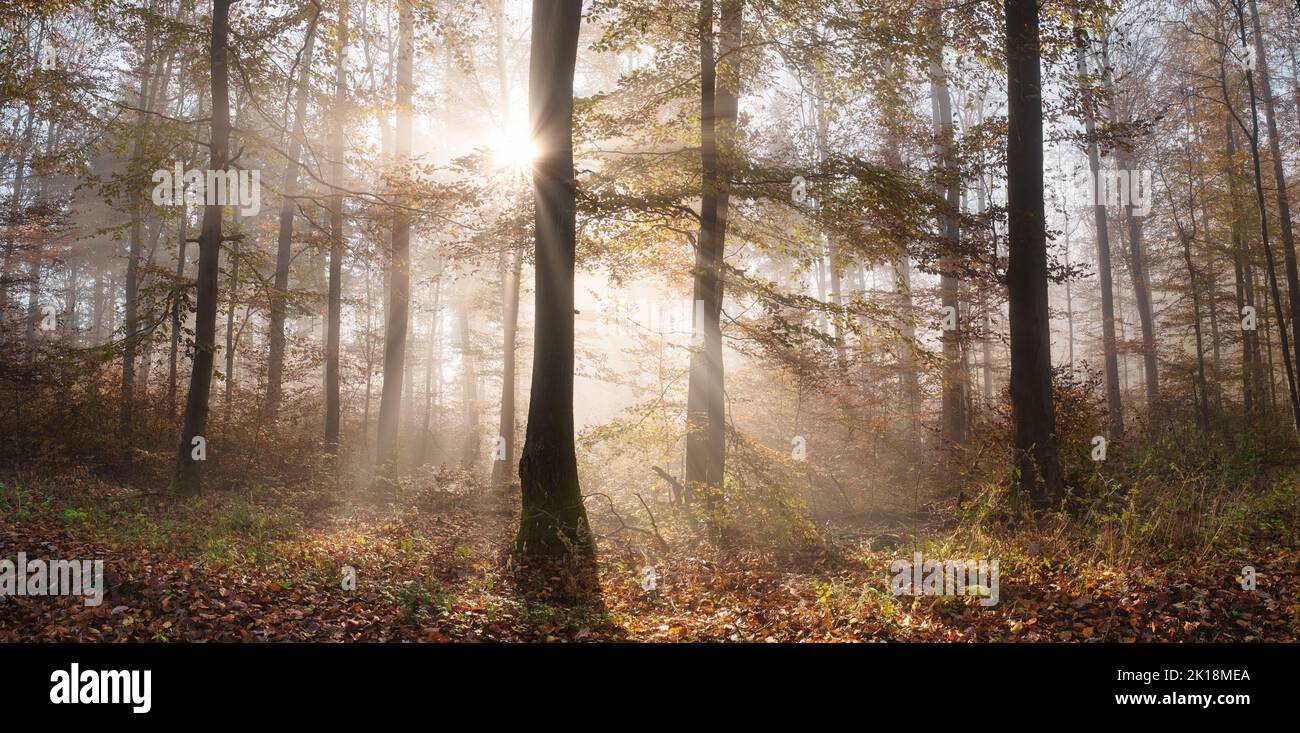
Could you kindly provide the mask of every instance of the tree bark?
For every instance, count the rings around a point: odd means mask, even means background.
[[[461,368],[461,383],[463,410],[461,418],[462,439],[459,460],[460,466],[472,472],[478,466],[480,458],[479,393],[478,388],[477,351],[474,344],[469,315],[472,308],[471,284],[468,277],[463,277],[458,284],[459,291],[456,312]]]
[[[421,434],[421,440],[417,463],[421,466],[427,464],[431,432],[431,422],[434,409],[434,393],[440,388],[441,350],[440,310],[441,304],[442,279],[440,275],[435,276],[433,284],[434,290],[428,340],[428,347],[425,378],[425,401]]]
[[[1144,244],[1144,223],[1142,217],[1136,215],[1130,194],[1130,201],[1122,202],[1129,242],[1129,266],[1141,328],[1144,383],[1146,391],[1149,419],[1154,426],[1159,423],[1159,385],[1158,362],[1154,330],[1155,326],[1149,275],[1147,271]],[[1131,150],[1122,149],[1115,155],[1121,173],[1129,175],[1133,186],[1137,185],[1135,158]],[[1112,100],[1116,95],[1115,86],[1110,72],[1108,39],[1102,39],[1102,80]],[[1111,124],[1119,123],[1116,107],[1112,104],[1110,111]]]
[[[573,157],[573,83],[582,5],[581,0],[533,0],[529,81],[529,98],[532,138],[540,151],[533,168],[535,219],[536,274],[535,301],[536,327],[533,368],[526,434],[520,464],[522,506],[515,550],[524,557],[592,556],[595,548],[580,490],[574,440],[573,392],[574,376],[574,295],[576,220],[576,198]]]
[[[1255,76],[1259,85],[1259,91],[1262,98],[1272,160],[1276,200],[1279,217],[1279,227],[1285,264],[1292,342],[1296,349],[1300,349],[1300,271],[1297,264],[1296,248],[1282,153],[1280,149],[1280,138],[1276,114],[1271,75],[1262,33],[1261,21],[1256,0],[1249,0],[1253,29],[1253,40],[1257,70]],[[1296,359],[1295,367],[1300,371],[1300,358]],[[1297,425],[1300,426],[1300,413],[1297,413]]]
[[[1043,141],[1039,25],[1037,0],[1005,0],[1008,109],[1007,188],[1009,265],[1006,276],[1010,311],[1011,373],[1011,400],[1021,487],[1036,508],[1045,508],[1061,498],[1063,485],[1058,456],[1051,368],[1043,168]]]
[[[382,470],[391,471],[396,469],[395,454],[401,405],[410,299],[410,253],[411,213],[404,208],[394,212],[385,335],[385,352],[376,449],[376,463]],[[411,0],[399,0],[399,48],[396,73],[396,106],[395,157],[399,163],[406,163],[411,151],[412,133],[412,108],[414,41],[414,15]]]
[[[1096,195],[1100,178],[1100,159],[1092,101],[1091,86],[1087,79],[1088,74],[1086,52],[1088,41],[1082,28],[1076,30],[1076,68],[1080,86],[1085,96],[1085,127],[1087,139],[1087,154],[1091,176],[1098,276],[1101,292],[1101,297],[1104,373],[1107,395],[1109,432],[1112,439],[1124,435],[1123,407],[1121,399],[1115,325],[1115,312],[1108,218],[1104,197]]]
[[[1243,233],[1244,227],[1239,207],[1240,195],[1235,162],[1237,155],[1232,115],[1228,112],[1225,116],[1225,172],[1229,187],[1229,203],[1231,214],[1230,228],[1236,290],[1236,319],[1239,323],[1244,316],[1245,307],[1255,309],[1256,304],[1253,269]],[[1247,420],[1253,415],[1257,406],[1263,410],[1264,404],[1261,388],[1260,359],[1257,329],[1246,329],[1242,328],[1242,376],[1243,412]]]
[[[121,402],[119,408],[119,433],[127,448],[124,454],[129,462],[134,424],[134,400],[138,318],[138,281],[139,261],[143,245],[144,209],[146,199],[143,187],[132,181],[130,198],[131,216],[129,231],[129,249],[126,273],[124,313],[125,325],[121,379]],[[145,137],[148,126],[149,90],[152,78],[149,60],[153,53],[154,37],[151,32],[147,36],[140,68],[141,78],[138,99],[137,121],[135,125],[129,176],[139,175],[138,169],[143,163]]]
[[[339,448],[341,413],[340,382],[341,294],[342,260],[344,256],[344,225],[342,188],[344,177],[344,133],[347,98],[346,63],[349,30],[347,0],[340,2],[336,53],[335,90],[330,131],[329,152],[331,163],[331,182],[336,189],[330,197],[330,251],[327,300],[327,331],[325,357],[325,423],[324,438],[327,453],[336,454]]]
[[[508,485],[512,478],[510,468],[513,464],[515,447],[515,392],[516,350],[522,257],[521,250],[517,246],[512,248],[508,269],[505,274],[504,293],[505,299],[503,357],[502,393],[499,427],[499,435],[504,442],[504,459],[494,456],[492,485],[500,487]]]
[[[295,98],[294,125],[290,134],[285,169],[282,179],[282,204],[279,219],[276,262],[270,300],[267,388],[263,415],[266,422],[273,425],[277,419],[282,396],[283,366],[286,348],[285,325],[293,227],[297,202],[296,197],[307,107],[310,76],[317,24],[319,19],[319,6],[315,6],[307,26]]]
[[[930,11],[933,37],[928,73],[931,99],[932,131],[935,136],[935,165],[940,168],[939,180],[948,210],[940,216],[945,250],[940,259],[940,291],[945,320],[954,313],[954,329],[944,328],[942,334],[943,366],[941,436],[944,445],[965,443],[965,375],[961,363],[962,347],[961,309],[958,295],[960,286],[956,265],[960,238],[958,215],[960,208],[960,176],[955,158],[951,100],[946,72],[943,66],[943,38],[942,11],[937,9]]]
[[[214,359],[218,289],[219,255],[223,240],[222,228],[223,206],[205,202],[198,246],[199,252],[195,338],[195,350],[176,466],[171,482],[171,491],[181,495],[197,494],[201,489],[201,461],[195,460],[194,438],[203,436],[207,424]],[[212,116],[210,144],[210,171],[225,171],[229,164],[230,112],[228,77],[228,58],[229,8],[236,0],[213,0],[210,42]]]
[[[701,57],[701,121],[702,177],[701,227],[694,273],[694,314],[703,321],[694,323],[695,333],[703,338],[691,354],[688,387],[686,461],[686,485],[691,492],[702,494],[708,504],[714,501],[722,486],[725,469],[725,428],[724,375],[720,321],[723,293],[722,267],[728,214],[731,159],[733,155],[739,75],[736,57],[743,9],[741,0],[721,0],[721,34],[718,57],[714,58],[712,0],[703,0],[700,12]]]
[[[1257,205],[1260,221],[1260,235],[1266,258],[1266,266],[1275,314],[1277,321],[1282,358],[1287,379],[1294,424],[1300,430],[1300,396],[1297,392],[1296,376],[1291,355],[1291,346],[1285,325],[1286,321],[1282,308],[1274,256],[1270,242],[1267,209],[1265,200],[1259,144],[1258,100],[1252,70],[1247,68],[1246,75],[1251,111],[1251,127],[1249,140],[1252,156]],[[1244,48],[1247,42],[1245,21],[1241,0],[1235,0],[1240,40]],[[1292,293],[1293,297],[1300,297],[1300,294]]]

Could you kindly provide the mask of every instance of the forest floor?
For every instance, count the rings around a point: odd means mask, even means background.
[[[517,518],[517,504],[431,488],[389,505],[339,499],[216,494],[178,503],[95,481],[75,505],[6,488],[0,495],[0,557],[104,559],[106,592],[102,604],[91,608],[78,597],[0,597],[0,641],[845,641],[1023,641],[1100,642],[1293,640],[1300,629],[1300,551],[1277,549],[1255,561],[1258,589],[1245,591],[1228,560],[1177,561],[1124,570],[1062,558],[1002,558],[999,602],[986,608],[975,597],[895,596],[889,592],[891,561],[911,555],[911,546],[882,550],[862,528],[838,528],[822,551],[786,557],[751,551],[719,551],[702,542],[675,542],[649,559],[622,531],[599,542],[600,600],[565,604],[533,586],[525,590],[508,552]],[[654,563],[655,588],[644,589],[645,566]],[[345,566],[355,568],[355,589],[344,589]]]

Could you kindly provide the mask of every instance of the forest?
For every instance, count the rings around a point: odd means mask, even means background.
[[[6,0],[0,17],[0,641],[172,641],[1277,642],[1300,634],[1300,218],[1300,1],[1268,0]]]

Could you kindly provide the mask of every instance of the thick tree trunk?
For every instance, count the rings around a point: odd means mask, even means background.
[[[593,555],[595,549],[579,485],[574,438],[573,394],[574,374],[574,289],[576,202],[573,157],[573,83],[582,5],[581,0],[533,0],[529,81],[529,101],[532,137],[540,151],[533,168],[535,219],[536,276],[535,299],[536,327],[533,368],[526,434],[520,464],[522,502],[520,527],[514,547],[523,556]]]
[[[209,411],[210,390],[214,364],[219,264],[219,256],[223,239],[222,229],[223,207],[213,202],[204,206],[199,242],[195,350],[179,448],[177,465],[171,481],[171,491],[182,495],[198,493],[201,489],[201,461],[196,460],[195,438],[204,438]],[[210,42],[212,109],[209,170],[225,172],[229,164],[230,113],[228,78],[228,57],[229,9],[233,0],[213,0],[212,23]]]
[[[263,416],[267,423],[274,424],[277,419],[282,396],[283,366],[286,346],[285,335],[286,304],[292,254],[291,248],[301,153],[304,142],[304,130],[316,30],[319,17],[319,6],[313,6],[314,10],[307,26],[295,98],[294,125],[290,134],[285,169],[282,179],[282,206],[280,211],[276,261],[270,300],[267,388]]]
[[[1043,143],[1039,24],[1037,0],[1005,0],[1008,107],[1007,186],[1009,264],[1006,276],[1010,308],[1011,400],[1021,486],[1035,507],[1047,507],[1062,497],[1063,483],[1059,464],[1052,385],[1048,299],[1043,163]]]
[[[383,470],[395,470],[394,454],[397,444],[403,382],[410,299],[410,253],[411,213],[404,208],[394,212],[391,247],[392,257],[388,281],[388,304],[386,316],[384,374],[380,404],[376,450],[376,463]],[[396,118],[395,151],[397,162],[405,164],[410,154],[412,138],[412,108],[414,41],[414,18],[411,0],[399,0],[399,49],[396,74]]]

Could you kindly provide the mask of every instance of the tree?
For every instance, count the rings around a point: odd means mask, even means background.
[[[215,197],[208,196],[205,203],[198,242],[199,253],[194,354],[176,467],[171,482],[171,490],[180,495],[197,494],[201,489],[201,456],[206,458],[206,452],[199,452],[199,445],[206,446],[205,431],[209,414],[209,401],[214,362],[220,250],[226,238],[222,233],[223,206],[215,202]],[[211,121],[209,179],[214,174],[224,175],[230,165],[229,140],[231,131],[228,74],[229,9],[237,0],[213,0],[210,39],[211,89]]]
[[[533,0],[531,57],[529,67],[529,106],[532,136],[538,152],[533,169],[536,264],[535,304],[536,335],[526,434],[519,467],[522,498],[520,526],[514,546],[522,556],[549,557],[593,554],[595,549],[580,489],[574,440],[573,394],[574,376],[574,292],[576,232],[576,186],[573,159],[573,84],[582,4],[581,0]]]
[[[1129,243],[1129,269],[1133,283],[1135,304],[1138,311],[1142,337],[1142,352],[1148,412],[1151,423],[1159,423],[1159,374],[1155,333],[1156,324],[1151,292],[1150,278],[1144,244],[1144,217],[1138,214],[1132,196],[1122,205]],[[1102,37],[1102,81],[1110,101],[1110,122],[1115,128],[1132,121],[1119,119],[1116,90],[1109,55],[1109,37]],[[1132,174],[1136,169],[1136,156],[1133,149],[1133,143],[1130,139],[1120,145],[1115,157],[1120,170]]]
[[[699,239],[694,274],[694,305],[696,345],[691,354],[688,391],[686,455],[686,485],[689,491],[703,491],[710,503],[722,486],[725,465],[725,425],[724,374],[720,323],[724,282],[722,270],[725,247],[740,76],[737,54],[740,44],[740,27],[743,10],[742,0],[721,0],[721,38],[716,58],[713,43],[713,0],[702,0],[699,18],[701,73],[701,143],[702,183]]]
[[[401,198],[393,216],[388,301],[382,388],[376,448],[376,464],[384,470],[393,468],[400,415],[410,303],[410,258],[411,212],[401,205]],[[411,0],[399,0],[399,31],[396,82],[396,160],[404,164],[410,156],[412,136],[412,113],[411,104],[413,85],[414,37],[414,15]]]
[[[1011,358],[1010,387],[1020,485],[1035,507],[1045,507],[1062,496],[1063,482],[1058,459],[1055,412],[1052,384],[1048,300],[1044,190],[1039,18],[1036,0],[1005,0],[1008,111],[1007,170],[1008,264],[1006,278],[1009,303]]]
[[[151,32],[147,36],[139,68],[140,80],[137,117],[131,160],[131,169],[128,173],[133,192],[129,197],[131,212],[128,259],[125,286],[125,330],[123,342],[123,358],[121,376],[121,401],[119,413],[119,430],[129,449],[134,428],[134,393],[135,389],[138,318],[138,299],[139,265],[143,243],[145,197],[143,189],[136,180],[144,159],[144,148],[150,108],[150,86],[154,77],[150,64],[153,54],[155,36]]]
[[[1300,371],[1300,271],[1297,264],[1296,248],[1283,157],[1281,150],[1270,68],[1263,39],[1260,16],[1256,0],[1248,0],[1253,28],[1253,48],[1257,72],[1250,72],[1258,82],[1258,88],[1263,104],[1272,160],[1277,207],[1287,283],[1292,342],[1296,350],[1296,369]],[[1300,428],[1300,414],[1297,414],[1297,427]],[[1252,105],[1254,105],[1254,92],[1252,87]],[[1243,48],[1249,43],[1243,38]]]
[[[1300,430],[1300,397],[1291,350],[1277,277],[1274,253],[1270,243],[1267,205],[1265,199],[1259,139],[1258,101],[1253,70],[1248,65],[1245,72],[1251,113],[1251,125],[1248,131],[1248,140],[1251,150],[1261,239],[1266,258],[1266,268],[1279,334],[1279,339],[1288,385],[1294,424]],[[1248,45],[1242,0],[1233,0],[1238,21],[1238,32],[1241,46],[1244,50]],[[1245,128],[1239,119],[1238,124]]]
[[[340,0],[336,48],[335,89],[329,134],[329,153],[331,164],[331,182],[335,189],[329,203],[330,219],[330,247],[327,304],[327,333],[325,355],[325,443],[328,452],[337,453],[339,446],[341,414],[339,367],[341,330],[342,270],[345,237],[342,187],[344,180],[344,133],[347,99],[348,4],[346,0]]]
[[[1105,197],[1096,195],[1100,178],[1100,160],[1091,83],[1088,79],[1087,52],[1089,41],[1085,29],[1076,24],[1075,34],[1076,48],[1076,70],[1083,99],[1082,106],[1085,124],[1086,148],[1094,201],[1093,206],[1097,263],[1097,272],[1101,295],[1104,372],[1108,408],[1109,432],[1112,439],[1124,434],[1123,406],[1121,400],[1115,324],[1115,313],[1108,218]]]
[[[512,479],[516,440],[515,412],[516,362],[520,290],[523,253],[523,242],[508,234],[507,250],[503,257],[503,320],[502,393],[500,408],[498,439],[502,441],[502,456],[494,452],[491,482],[494,487],[505,487]],[[505,8],[503,0],[499,0],[492,5],[495,23],[496,67],[499,99],[504,123],[508,125],[512,117],[511,112],[505,48]],[[518,230],[512,225],[507,231],[513,234]]]
[[[282,395],[282,381],[285,347],[286,298],[289,284],[294,219],[298,201],[296,197],[307,107],[310,77],[316,31],[320,13],[320,7],[313,2],[305,35],[295,99],[293,128],[289,135],[289,142],[282,183],[282,204],[280,212],[273,286],[270,298],[269,350],[264,418],[269,423],[274,424],[277,418]]]
[[[941,299],[946,321],[951,313],[953,328],[943,328],[943,383],[941,435],[946,444],[965,443],[965,394],[966,380],[961,361],[962,337],[959,291],[960,282],[956,270],[956,261],[960,240],[958,216],[960,209],[960,176],[957,168],[951,96],[946,72],[943,65],[944,31],[941,10],[936,8],[929,15],[934,34],[928,72],[931,98],[932,130],[935,137],[935,162],[938,167],[942,193],[947,207],[941,217],[942,234],[945,250],[940,262]]]

